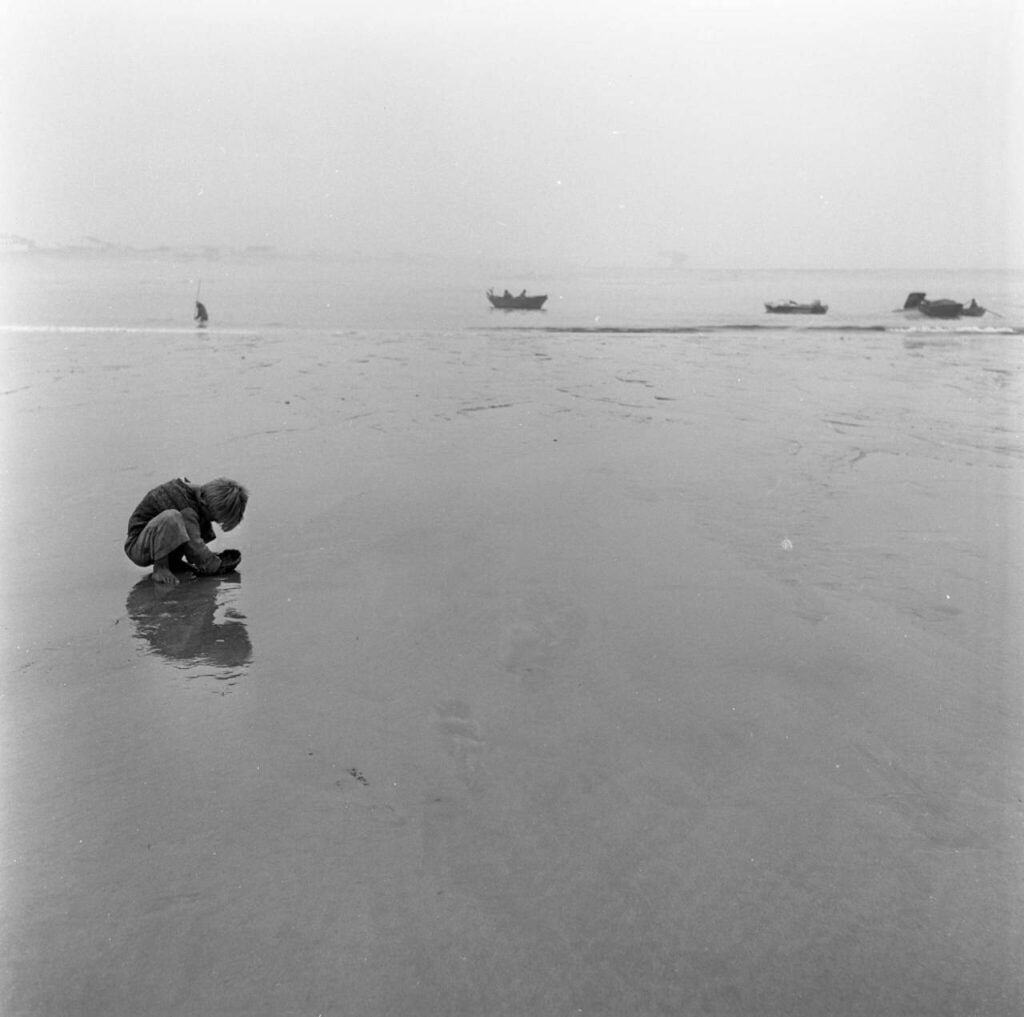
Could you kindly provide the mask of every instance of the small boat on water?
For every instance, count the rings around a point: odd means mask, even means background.
[[[547,295],[528,295],[524,289],[519,295],[513,295],[506,289],[503,294],[497,295],[490,288],[487,292],[488,299],[494,308],[508,310],[540,310],[547,299]]]
[[[967,304],[949,299],[927,300],[925,292],[911,292],[905,302],[903,310],[915,310],[928,317],[940,319],[955,319],[962,316],[973,317],[980,317],[984,315],[987,309],[979,305],[974,298]]]
[[[933,301],[922,301],[917,308],[921,313],[930,318],[947,319],[954,319],[962,316],[965,307],[962,303],[948,299],[940,299]]]
[[[784,314],[826,314],[829,306],[816,299],[810,303],[800,303],[791,300],[780,303],[764,303],[767,313]]]

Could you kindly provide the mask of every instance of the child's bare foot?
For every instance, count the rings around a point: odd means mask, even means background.
[[[152,578],[154,582],[171,585],[177,585],[179,581],[178,577],[168,568],[166,564],[155,564],[153,569]]]

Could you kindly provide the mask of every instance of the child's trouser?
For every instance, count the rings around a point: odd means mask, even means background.
[[[200,535],[200,528],[197,513],[192,509],[166,509],[149,521],[130,547],[125,550],[129,558],[136,564],[143,567],[148,566],[180,549],[186,559],[200,572],[209,574],[218,571],[221,560],[205,544]]]

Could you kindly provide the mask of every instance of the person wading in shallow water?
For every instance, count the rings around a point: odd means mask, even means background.
[[[205,327],[208,320],[208,314],[204,304],[197,300],[196,303],[196,310],[194,315],[194,319],[200,328]]]
[[[226,550],[217,555],[206,545],[216,539],[212,524],[216,523],[226,532],[231,531],[242,521],[248,500],[248,490],[233,480],[218,478],[201,485],[194,484],[186,478],[179,478],[160,485],[147,493],[130,516],[124,549],[130,560],[141,567],[153,566],[152,578],[155,582],[175,585],[180,574],[220,575],[234,571],[242,558],[238,550]]]

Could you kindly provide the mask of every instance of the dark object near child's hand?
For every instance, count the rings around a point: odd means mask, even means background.
[[[241,560],[241,556],[240,552],[234,549],[226,549],[218,554],[221,563],[219,568],[215,574],[220,575],[229,573],[235,571]]]

